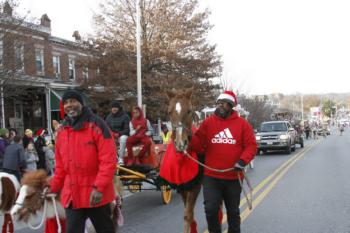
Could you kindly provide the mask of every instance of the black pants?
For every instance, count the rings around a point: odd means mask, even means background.
[[[67,228],[66,233],[84,233],[85,227],[85,223],[88,217],[90,219],[97,233],[115,233],[114,226],[113,221],[112,221],[110,204],[108,204],[103,206],[94,208],[90,208],[74,209],[70,207],[65,210],[66,214],[66,220]]]
[[[227,211],[228,233],[240,233],[240,208],[239,210],[240,199],[241,187],[238,180],[228,180],[218,179],[211,177],[205,176],[203,182],[203,187],[204,203],[205,211],[208,227],[210,233],[222,233],[221,225],[218,218],[218,214],[221,202],[223,200]]]

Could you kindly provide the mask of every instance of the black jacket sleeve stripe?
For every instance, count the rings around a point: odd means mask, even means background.
[[[103,120],[99,117],[94,115],[93,120],[96,124],[101,130],[105,139],[107,139],[112,138],[109,128],[104,120]]]

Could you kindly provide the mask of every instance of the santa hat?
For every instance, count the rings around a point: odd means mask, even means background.
[[[45,129],[39,129],[36,133],[37,136],[41,136],[45,133]]]
[[[226,91],[228,90],[224,91],[224,93],[220,94],[216,101],[217,103],[219,100],[223,100],[226,101],[234,106],[237,104],[237,100],[236,95],[231,91]]]

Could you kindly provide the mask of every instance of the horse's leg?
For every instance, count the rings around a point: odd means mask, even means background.
[[[187,207],[190,224],[190,233],[197,233],[197,224],[194,217],[194,210],[196,202],[197,199],[201,189],[201,185],[197,185],[191,191],[188,196],[188,204],[187,202],[188,208]]]
[[[184,233],[190,233],[190,226],[191,222],[189,222],[188,216],[188,212],[187,208],[188,204],[188,200],[189,192],[191,191],[183,191],[180,193],[183,201],[184,207]]]
[[[12,219],[10,214],[6,213],[4,215],[4,220],[2,228],[2,233],[12,233],[14,232],[14,228]],[[9,229],[9,231],[6,230]]]
[[[184,205],[185,203],[184,218],[184,233],[197,233],[196,224],[196,223],[194,220],[194,210],[195,204],[201,188],[201,185],[196,185],[192,190],[184,192],[186,193],[185,200]]]
[[[14,233],[14,227],[12,217],[9,213],[9,224],[8,222],[9,229],[9,233]]]
[[[6,215],[6,213],[3,218],[2,233],[6,233],[6,229],[7,231],[6,227],[7,229],[6,217],[7,219]]]

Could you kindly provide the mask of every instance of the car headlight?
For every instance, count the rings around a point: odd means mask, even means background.
[[[261,140],[261,136],[254,136],[256,137],[256,141],[257,141]]]
[[[287,135],[280,135],[280,139],[282,140],[286,140],[290,137]]]

